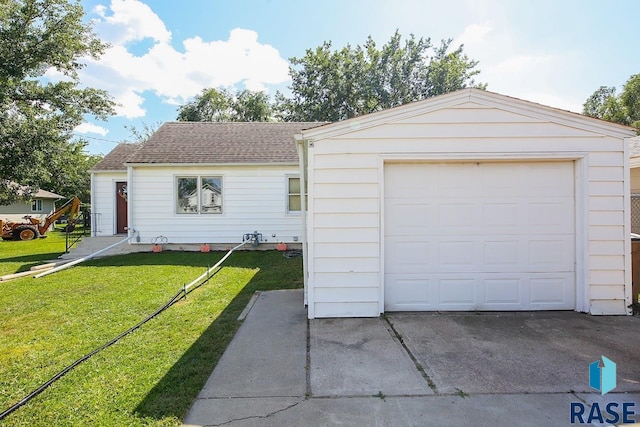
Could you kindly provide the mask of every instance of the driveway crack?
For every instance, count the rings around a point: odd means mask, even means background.
[[[391,321],[387,316],[383,315],[381,317],[385,320],[389,327],[393,335],[399,342],[405,351],[413,362],[416,368],[425,380],[432,391],[437,395],[439,394],[436,385],[426,372],[425,369],[408,347],[403,338],[398,332]]]
[[[304,398],[283,408],[273,411],[264,415],[255,415],[244,417],[237,418],[226,421],[222,423],[216,424],[207,424],[202,427],[217,427],[227,425],[234,422],[238,421],[242,421],[252,419],[265,419],[293,408],[306,400],[308,400]]]

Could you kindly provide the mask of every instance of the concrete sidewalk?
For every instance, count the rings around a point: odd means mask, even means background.
[[[317,426],[336,425],[359,426],[488,425],[551,426],[570,425],[571,403],[585,404],[585,422],[593,402],[599,402],[605,419],[604,405],[609,402],[634,403],[636,413],[640,413],[640,392],[599,394],[571,392],[510,393],[504,390],[499,393],[468,393],[439,386],[437,394],[427,366],[423,368],[409,348],[403,345],[386,319],[319,319],[307,321],[301,290],[265,292],[261,294],[184,420],[187,426],[229,425],[234,426]],[[473,366],[457,366],[453,369],[474,370]]]

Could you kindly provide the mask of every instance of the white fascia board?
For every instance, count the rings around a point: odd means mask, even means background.
[[[290,163],[126,163],[127,166],[138,168],[139,167],[271,167],[269,166],[276,167],[291,166],[298,167],[298,162],[292,162]]]

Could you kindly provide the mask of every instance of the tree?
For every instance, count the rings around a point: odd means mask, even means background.
[[[623,91],[618,95],[615,87],[600,86],[583,104],[583,114],[593,117],[635,127],[640,132],[640,74],[631,75],[623,87]]]
[[[340,50],[333,50],[331,42],[325,42],[314,50],[309,49],[303,58],[291,58],[290,74],[292,79],[291,89],[292,95],[289,99],[281,93],[276,94],[276,108],[278,116],[287,121],[337,121],[397,106],[410,102],[472,86],[483,88],[487,85],[477,84],[473,79],[480,71],[476,69],[478,62],[471,60],[463,52],[463,45],[450,52],[451,40],[443,40],[439,47],[433,48],[430,39],[417,39],[412,35],[402,43],[402,36],[397,32],[379,50],[371,37],[361,46],[353,48],[349,45]]]
[[[64,145],[62,151],[53,156],[53,164],[51,170],[56,171],[50,175],[47,189],[53,192],[67,197],[76,196],[84,203],[90,203],[91,189],[90,169],[103,158],[101,155],[93,155],[85,153],[85,148],[89,142],[85,140],[80,140]]]
[[[201,94],[196,96],[193,101],[179,107],[177,120],[182,121],[192,121],[196,122],[209,121],[219,122],[230,121],[231,117],[231,94],[225,89],[206,88],[202,90]]]
[[[263,92],[244,90],[238,94],[232,103],[233,113],[232,121],[249,122],[266,122],[272,120],[273,110],[268,95]]]
[[[224,122],[228,121],[239,122],[262,122],[271,120],[272,116],[272,108],[269,101],[269,97],[263,92],[255,92],[247,90],[243,90],[235,95],[225,89],[206,88],[190,102],[179,107],[177,120],[182,121],[201,121]]]
[[[149,124],[143,121],[141,128],[137,128],[137,127],[133,125],[124,127],[129,130],[131,137],[134,143],[143,143],[147,141],[158,129],[162,124],[162,122],[156,122]]]
[[[87,114],[103,119],[113,112],[113,103],[106,92],[90,88],[81,88],[77,71],[84,66],[82,60],[86,57],[98,58],[106,46],[94,34],[90,26],[82,22],[84,11],[80,3],[66,0],[3,0],[0,11],[0,204],[9,204],[21,198],[19,192],[10,185],[11,181],[27,186],[25,193],[27,198],[34,194],[39,188],[50,184],[52,176],[60,172],[54,168],[64,164],[55,157],[73,152],[72,130],[82,122]],[[65,77],[59,82],[48,81],[44,74],[52,69]]]

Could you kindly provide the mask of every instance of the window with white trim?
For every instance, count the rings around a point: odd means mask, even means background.
[[[31,211],[34,212],[42,212],[43,208],[42,204],[42,200],[38,200],[32,200],[31,205]]]
[[[299,176],[290,175],[292,176],[287,176],[287,213],[299,213],[301,210],[301,189],[300,180]],[[305,190],[305,201],[307,203],[307,195]],[[305,207],[307,204],[305,203]]]
[[[222,176],[180,176],[176,178],[176,213],[181,214],[199,214],[222,213]]]

